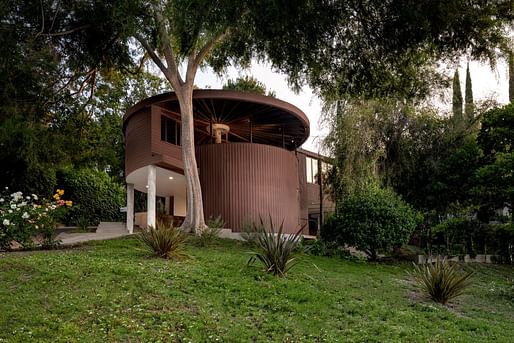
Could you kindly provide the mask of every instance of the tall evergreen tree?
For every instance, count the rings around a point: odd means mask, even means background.
[[[466,71],[465,90],[465,111],[466,119],[467,121],[471,121],[474,117],[474,105],[473,100],[472,83],[471,79],[469,66],[469,62],[468,62]]]
[[[509,53],[508,58],[509,78],[509,101],[512,103],[514,99],[514,55],[513,53]]]
[[[453,107],[453,116],[454,120],[458,121],[458,122],[462,120],[462,102],[463,102],[459,75],[458,68],[455,72],[453,80],[453,97],[452,101]]]

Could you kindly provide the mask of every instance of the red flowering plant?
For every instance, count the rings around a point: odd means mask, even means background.
[[[36,194],[26,195],[19,191],[9,194],[7,187],[3,195],[0,194],[0,250],[10,250],[14,246],[19,246],[24,249],[33,248],[35,244],[39,244],[45,248],[50,248],[60,244],[55,239],[55,231],[56,221],[63,216],[67,208],[72,206],[72,201],[63,200],[64,191],[58,188],[51,201],[40,199]]]

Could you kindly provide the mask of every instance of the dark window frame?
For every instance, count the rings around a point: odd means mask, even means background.
[[[163,141],[175,145],[180,146],[181,132],[181,125],[179,121],[173,118],[163,115],[161,115],[160,127],[161,135],[161,141]]]

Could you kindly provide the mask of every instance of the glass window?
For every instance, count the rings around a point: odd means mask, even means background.
[[[175,145],[180,145],[180,124],[175,120],[165,116],[161,116],[161,140]]]
[[[306,169],[307,183],[317,184],[318,182],[318,160],[308,157],[306,157]]]

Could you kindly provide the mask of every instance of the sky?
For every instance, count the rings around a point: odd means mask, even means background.
[[[321,140],[326,136],[327,130],[320,121],[322,104],[309,87],[304,87],[300,93],[296,94],[288,87],[286,75],[273,71],[269,64],[255,63],[249,70],[242,70],[230,67],[224,76],[220,78],[209,68],[199,71],[194,83],[201,88],[220,88],[229,79],[234,79],[241,76],[249,75],[254,77],[265,85],[268,90],[276,91],[276,97],[294,105],[303,111],[307,116],[310,122],[311,135],[307,141],[303,144],[302,148],[319,153]],[[501,60],[494,69],[487,65],[472,61],[470,65],[473,93],[475,101],[494,99],[500,104],[508,103],[508,74],[506,64]],[[462,59],[459,68],[461,88],[464,94],[467,59]],[[438,106],[442,111],[451,111],[451,90],[448,90],[446,97]],[[451,76],[456,69],[448,70]]]

